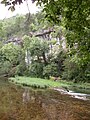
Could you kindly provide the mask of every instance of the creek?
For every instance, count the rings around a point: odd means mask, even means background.
[[[8,82],[7,79],[0,78],[0,120],[90,120],[90,99],[88,99],[84,100],[73,97],[69,94],[62,94],[62,92],[56,90],[48,89],[44,90],[36,89],[36,90],[29,88],[23,88],[19,86],[17,86]],[[86,93],[85,95],[87,95]]]

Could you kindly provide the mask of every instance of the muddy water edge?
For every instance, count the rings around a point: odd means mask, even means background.
[[[66,95],[60,94],[60,92],[48,89],[46,90],[35,90],[28,88],[23,88],[19,86],[17,86],[8,82],[6,78],[0,78],[0,120],[90,120],[90,101],[88,100],[86,101],[73,98],[68,95]]]

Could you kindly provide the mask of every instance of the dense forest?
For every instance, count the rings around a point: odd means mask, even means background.
[[[56,24],[45,19],[45,13],[41,12],[40,13],[23,15],[18,15],[8,19],[0,20],[0,75],[9,76],[17,76],[15,75],[23,76],[27,76],[44,78],[57,77],[64,80],[71,80],[74,82],[80,82],[78,81],[86,82],[90,82],[90,66],[89,43],[89,34],[90,30],[87,28],[85,29],[85,40],[78,42],[77,34],[73,31],[66,29],[65,25],[65,21],[62,19],[61,23]],[[82,36],[82,40],[83,38],[84,36]],[[70,40],[70,45],[69,43]]]

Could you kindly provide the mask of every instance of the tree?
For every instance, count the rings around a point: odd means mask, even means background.
[[[12,73],[14,75],[18,66],[20,66],[23,61],[23,57],[24,55],[22,50],[20,46],[16,46],[12,43],[8,43],[8,44],[2,46],[2,48],[0,48],[0,74],[4,74],[5,73],[9,74]]]
[[[43,9],[46,13],[46,19],[47,17],[49,21],[51,21],[56,24],[61,24],[66,28],[67,32],[66,37],[69,48],[69,52],[71,52],[70,56],[72,56],[71,60],[72,58],[77,65],[78,65],[81,71],[86,71],[86,67],[90,62],[90,4],[89,6],[90,2],[89,0],[68,0],[70,1],[66,0],[45,0],[39,0],[38,2],[39,4],[43,3],[44,4],[44,8]],[[83,73],[82,76],[83,80],[84,79],[83,77]],[[85,72],[84,75],[86,74]],[[89,78],[90,80],[90,75]]]
[[[64,70],[62,74],[62,79],[69,80],[74,80],[72,81],[76,83],[80,81],[85,82],[90,82],[90,63],[89,63],[85,66],[81,67],[81,66],[75,63],[75,61],[73,61],[71,57],[67,57],[64,62],[63,64],[64,68]]]
[[[58,24],[64,21],[65,24],[64,25],[68,32],[66,37],[67,37],[68,44],[69,44],[71,48],[75,46],[74,45],[76,42],[78,45],[76,53],[78,50],[79,52],[78,56],[81,57],[81,61],[83,59],[84,62],[86,62],[90,60],[89,56],[90,56],[90,38],[90,7],[90,1],[88,0],[68,0],[70,1],[66,0],[30,0],[33,2],[37,1],[35,2],[40,5],[44,4],[43,5],[43,10],[44,10],[46,14],[46,19],[47,17],[50,22],[53,21],[53,22]],[[15,4],[20,4],[24,1],[20,0],[12,0],[12,2],[6,0],[2,0],[2,4],[3,3],[6,5],[10,5],[12,9],[13,7],[14,9]],[[84,59],[85,58],[87,59]]]
[[[15,64],[19,63],[17,62],[20,61],[21,57],[22,50],[21,52],[20,46],[15,46],[15,45],[11,43],[7,43],[9,44],[5,45],[0,49],[2,54],[6,59],[7,60],[11,62],[9,63]]]
[[[23,43],[24,49],[26,52],[26,60],[28,68],[28,72],[27,74],[31,76],[38,77],[43,77],[43,67],[47,65],[48,61],[47,60],[47,55],[49,51],[49,46],[47,42],[48,41],[45,41],[39,38],[35,37],[30,37],[25,35],[23,38]]]
[[[0,41],[3,41],[5,39],[4,26],[2,21],[0,21]]]
[[[48,53],[49,49],[48,43],[45,41],[39,38],[33,37],[30,38],[29,36],[24,36],[23,40],[24,42],[24,47],[29,53],[32,58],[33,56],[33,59],[37,59],[35,58],[36,56],[38,61],[42,61],[42,57],[45,65],[46,63],[47,65],[46,54]]]
[[[45,13],[45,18],[47,18],[52,24],[56,24],[61,25],[66,29],[66,33],[65,36],[67,41],[69,54],[71,61],[72,61],[76,64],[77,64],[81,71],[86,71],[84,74],[85,75],[87,73],[90,79],[90,74],[87,72],[90,69],[87,70],[86,65],[87,67],[90,63],[90,4],[89,6],[90,2],[89,0],[30,0],[33,2],[35,2],[36,1],[37,5],[43,5],[43,10]],[[10,1],[6,0],[2,0],[5,5],[10,5],[11,10],[13,10],[15,9],[15,5],[19,3],[20,4],[24,1],[20,0],[12,0],[11,4]]]
[[[24,31],[23,33],[24,29],[24,26],[25,16],[20,16],[19,15],[6,19],[2,20],[4,31],[5,37],[6,35],[6,40],[7,40],[14,37],[18,35],[18,37],[23,35]]]

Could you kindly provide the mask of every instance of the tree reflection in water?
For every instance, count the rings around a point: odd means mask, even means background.
[[[85,101],[73,98],[72,98],[68,95],[60,94],[60,92],[48,89],[46,90],[40,90],[36,89],[24,88],[24,89],[19,86],[15,86],[15,85],[9,83],[9,84],[3,81],[3,78],[2,81],[0,83],[0,120],[90,120],[90,101]]]
[[[25,103],[29,101],[30,99],[30,95],[29,90],[30,89],[26,88],[25,89],[22,96],[23,98],[23,103]]]

